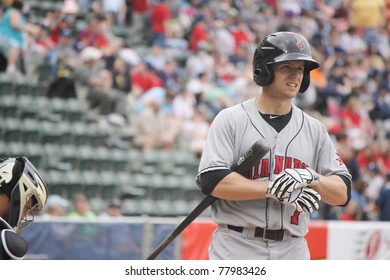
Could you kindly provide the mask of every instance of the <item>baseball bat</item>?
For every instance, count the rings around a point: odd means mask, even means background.
[[[206,209],[218,199],[208,194],[195,208],[173,231],[149,256],[146,260],[154,260],[175,238],[190,224]],[[260,139],[253,144],[231,167],[231,170],[243,175],[251,169],[261,158],[267,154],[270,149],[269,145],[265,139]]]

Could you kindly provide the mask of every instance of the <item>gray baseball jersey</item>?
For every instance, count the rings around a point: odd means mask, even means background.
[[[268,141],[271,148],[270,152],[262,158],[248,173],[248,178],[253,180],[268,181],[286,168],[304,168],[308,166],[323,175],[339,174],[351,179],[349,172],[337,153],[324,125],[319,121],[310,116],[294,105],[292,105],[292,116],[290,121],[279,133],[262,118],[256,106],[256,99],[254,98],[223,110],[216,116],[208,132],[207,143],[201,158],[198,176],[204,172],[221,169],[227,169],[242,156],[253,143],[260,138],[264,138]],[[217,224],[225,224],[243,227],[261,227],[271,229],[287,229],[292,235],[303,236],[308,232],[309,215],[301,215],[291,207],[272,199],[264,199],[244,201],[231,201],[219,199],[212,206],[212,217]]]

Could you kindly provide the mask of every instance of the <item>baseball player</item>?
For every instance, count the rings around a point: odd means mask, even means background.
[[[0,159],[0,260],[13,259],[23,259],[28,249],[28,243],[17,233],[24,228],[32,221],[33,210],[41,211],[46,203],[47,195],[47,187],[35,168],[29,160],[25,157],[16,157],[12,158]]]
[[[304,237],[308,231],[310,213],[319,207],[320,199],[331,205],[345,206],[350,201],[351,177],[346,167],[340,158],[326,129],[322,123],[306,114],[293,103],[294,97],[306,91],[310,83],[310,71],[319,67],[319,63],[312,58],[309,43],[302,35],[290,32],[278,32],[266,36],[259,44],[254,52],[253,63],[254,81],[263,89],[257,97],[225,109],[216,116],[208,132],[207,143],[200,161],[197,182],[203,192],[219,198],[212,206],[212,218],[218,225],[209,247],[209,259],[310,259],[310,253]],[[245,177],[228,169],[256,140],[262,138],[266,139],[271,147],[269,153],[259,160]]]

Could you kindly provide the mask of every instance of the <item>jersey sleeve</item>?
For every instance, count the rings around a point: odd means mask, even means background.
[[[225,109],[218,114],[215,118],[210,126],[208,133],[205,147],[203,151],[199,166],[198,173],[199,171],[197,178],[202,173],[215,170],[226,169],[230,169],[230,165],[234,160],[234,140],[235,142],[234,131],[233,119],[231,116],[230,110]]]

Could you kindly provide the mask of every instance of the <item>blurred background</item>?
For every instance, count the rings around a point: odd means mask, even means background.
[[[34,223],[22,233],[31,243],[28,258],[35,259],[144,259],[204,197],[195,182],[198,164],[209,125],[220,110],[257,95],[260,88],[252,82],[252,56],[258,42],[267,34],[278,31],[291,31],[303,34],[311,44],[314,58],[321,63],[321,68],[311,72],[310,88],[294,100],[299,107],[324,123],[340,155],[353,177],[352,201],[345,207],[321,206],[318,212],[312,213],[312,223],[307,238],[314,259],[390,259],[390,142],[390,37],[390,0],[221,0],[169,0],[165,1],[151,0],[2,0],[1,4],[0,45],[0,157],[25,155],[33,162],[48,185],[50,196],[45,211],[37,213]],[[208,210],[160,255],[160,259],[204,259],[207,255],[207,244],[214,227]]]

